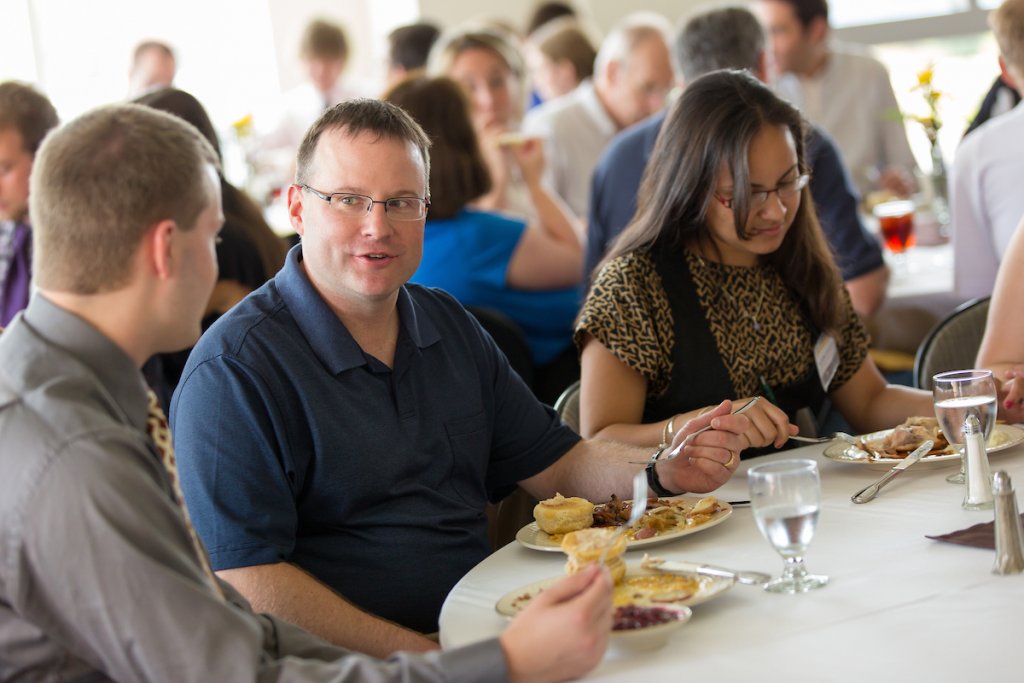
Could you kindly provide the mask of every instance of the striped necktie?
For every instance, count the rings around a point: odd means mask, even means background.
[[[192,541],[195,553],[202,569],[216,594],[221,600],[225,599],[223,592],[212,570],[206,553],[194,529],[181,491],[170,429],[165,415],[158,401],[156,394],[151,390],[147,390],[148,398],[147,432],[153,441],[172,487],[174,498],[179,506]]]

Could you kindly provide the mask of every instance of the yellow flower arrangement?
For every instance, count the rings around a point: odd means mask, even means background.
[[[253,129],[253,116],[250,114],[247,115],[236,121],[231,124],[237,140],[242,140],[250,136]]]
[[[928,113],[924,115],[911,114],[907,117],[921,124],[931,145],[935,146],[938,141],[938,133],[942,124],[938,109],[939,100],[943,97],[943,93],[935,88],[933,83],[934,71],[934,65],[929,65],[917,74],[918,83],[912,89],[921,91],[928,109]]]

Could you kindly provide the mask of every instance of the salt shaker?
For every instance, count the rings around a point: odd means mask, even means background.
[[[973,510],[990,509],[993,505],[993,497],[990,473],[984,434],[976,415],[970,414],[964,422],[964,431],[966,446],[966,494],[962,504],[963,509]]]
[[[993,478],[995,516],[994,527],[996,557],[992,573],[1000,574],[1021,573],[1024,569],[1024,531],[1019,513],[1015,495],[1009,475],[1004,471],[997,471]]]

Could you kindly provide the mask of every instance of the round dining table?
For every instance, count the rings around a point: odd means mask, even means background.
[[[660,650],[640,652],[612,647],[587,681],[786,681],[974,681],[989,675],[993,681],[1024,680],[1024,574],[994,575],[995,551],[927,539],[993,520],[993,511],[968,511],[961,508],[965,488],[945,481],[956,465],[920,462],[900,474],[868,504],[854,504],[850,497],[885,473],[856,463],[836,462],[824,455],[825,445],[813,445],[743,462],[732,479],[713,494],[728,502],[748,499],[746,471],[753,465],[784,458],[811,458],[818,462],[821,480],[821,507],[817,530],[805,556],[809,571],[831,577],[826,587],[797,595],[770,594],[757,586],[736,584],[713,600],[694,606],[692,620],[673,632]],[[499,598],[531,583],[564,573],[565,555],[529,549],[513,541],[478,564],[449,593],[440,614],[440,639],[444,648],[463,645],[500,634],[509,621],[494,610]],[[750,506],[736,505],[731,516],[718,525],[656,545],[649,545],[627,553],[627,565],[638,565],[645,552],[658,557],[779,574],[784,562],[758,531]],[[1024,444],[989,454],[992,471],[1007,470],[1018,489],[1024,488]]]

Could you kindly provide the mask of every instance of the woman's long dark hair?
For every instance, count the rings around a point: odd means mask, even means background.
[[[602,264],[630,252],[667,249],[674,252],[689,247],[715,248],[707,224],[708,209],[722,164],[728,167],[736,190],[733,199],[736,235],[747,240],[746,224],[749,213],[749,194],[741,189],[750,187],[748,158],[751,141],[765,125],[784,125],[793,133],[800,171],[807,172],[803,120],[799,112],[746,71],[723,70],[708,74],[690,83],[664,122],[639,189],[636,215],[606,256]],[[813,323],[821,330],[834,330],[841,324],[843,311],[839,294],[843,284],[818,221],[809,189],[804,188],[794,221],[779,249],[764,258],[776,267],[787,287],[802,299]]]
[[[267,223],[259,206],[243,191],[231,184],[221,174],[222,208],[226,222],[237,225],[252,242],[258,252],[267,278],[271,277],[284,265],[287,249],[285,242],[275,234]],[[168,87],[142,95],[134,101],[139,104],[170,113],[192,124],[211,143],[219,158],[221,154],[218,136],[206,111],[196,98],[187,92]]]

